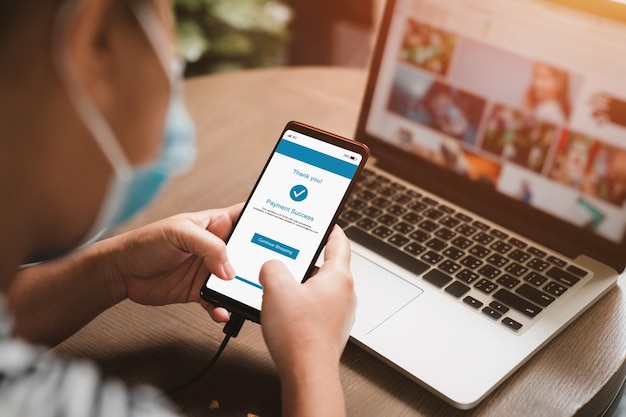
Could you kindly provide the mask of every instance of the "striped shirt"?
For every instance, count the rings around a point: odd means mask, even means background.
[[[152,388],[129,386],[119,380],[104,378],[93,364],[85,361],[71,361],[60,358],[40,348],[35,347],[15,338],[11,337],[11,320],[5,309],[5,303],[0,295],[0,416],[7,417],[27,416],[48,417],[132,417],[170,417],[176,414],[166,401],[159,398],[159,393]]]

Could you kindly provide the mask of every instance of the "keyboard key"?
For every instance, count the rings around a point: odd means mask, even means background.
[[[438,202],[435,200],[428,197],[423,197],[421,201],[426,204],[431,206],[435,206],[438,205]]]
[[[501,254],[506,254],[511,248],[512,250],[512,245],[510,245],[504,242],[500,241],[496,241],[489,247],[493,250]]]
[[[399,205],[395,204],[388,208],[387,207],[387,211],[391,214],[395,216],[400,216],[407,212],[407,209]]]
[[[452,214],[456,211],[455,210],[445,205],[441,204],[436,208],[446,214]]]
[[[529,254],[518,249],[515,249],[508,255],[510,258],[520,263],[523,263],[527,261],[531,257]]]
[[[371,201],[371,204],[377,207],[381,208],[385,208],[391,205],[391,201],[388,200],[382,197],[377,197]]]
[[[413,226],[408,223],[404,222],[401,222],[393,226],[393,229],[398,232],[407,235],[414,229],[414,226]]]
[[[475,233],[477,229],[473,227],[466,224],[461,224],[460,226],[456,228],[456,231],[460,234],[466,236],[470,236]]]
[[[376,194],[366,189],[362,189],[356,193],[356,196],[366,201],[369,201],[375,198],[376,196]]]
[[[582,269],[581,269],[574,265],[569,265],[566,269],[567,271],[572,273],[576,275],[581,278],[586,276],[587,274],[587,272]]]
[[[549,256],[547,259],[547,261],[560,267],[563,268],[567,265],[567,262],[561,259],[554,256]]]
[[[435,223],[433,221],[427,220],[425,220],[419,224],[419,227],[427,231],[428,232],[432,232],[436,230],[439,226]]]
[[[508,312],[509,310],[509,308],[500,303],[496,301],[493,301],[488,305],[496,311],[502,314],[504,314]]]
[[[405,186],[397,182],[392,182],[390,186],[396,190],[400,191],[404,191],[406,188]]]
[[[367,207],[367,203],[361,200],[357,199],[351,199],[347,204],[347,206],[356,210],[359,211]]]
[[[433,220],[437,220],[441,218],[444,214],[444,213],[438,210],[431,208],[432,209],[425,210],[422,214],[426,217]]]
[[[483,313],[492,318],[495,320],[499,319],[499,318],[503,315],[490,307],[488,306],[481,310]]]
[[[476,220],[470,224],[480,230],[484,232],[489,230],[490,228],[489,226],[477,220]]]
[[[453,238],[457,234],[452,231],[446,228],[441,228],[435,233],[435,237],[436,236],[446,241],[447,241]]]
[[[487,245],[496,239],[492,236],[484,232],[480,232],[475,235],[474,235],[472,239],[484,245]]]
[[[371,218],[375,218],[381,214],[382,214],[382,210],[376,208],[372,206],[370,206],[368,207],[362,211],[363,214]]]
[[[492,229],[490,232],[490,234],[496,237],[496,238],[504,240],[504,239],[508,238],[508,235],[505,233],[497,229]]]
[[[553,281],[549,282],[544,288],[545,291],[557,297],[561,295],[566,291],[567,291],[567,287],[561,285]]]
[[[512,275],[519,277],[520,277],[525,274],[528,270],[529,269],[525,267],[516,263],[511,263],[504,269]]]
[[[377,190],[379,194],[385,196],[385,197],[389,197],[396,193],[396,191],[394,188],[390,187],[382,187]],[[373,202],[372,202],[373,204],[375,203]]]
[[[341,218],[339,218],[335,223],[343,229],[344,229],[349,226],[350,222],[348,222],[344,220]]]
[[[517,331],[522,328],[522,324],[508,317],[505,317],[501,322],[501,323],[515,331]]]
[[[518,284],[522,281],[508,274],[504,274],[504,275],[497,279],[496,282],[509,289],[511,289],[518,285]]]
[[[457,272],[461,267],[461,266],[449,260],[445,260],[439,264],[438,267],[441,270],[451,275]]]
[[[405,246],[404,249],[405,251],[415,256],[417,256],[426,250],[426,248],[414,242],[412,242]]]
[[[349,210],[347,211],[342,213],[341,218],[347,221],[348,222],[354,222],[358,220],[358,219],[362,217],[361,214],[360,214],[353,210]]]
[[[462,249],[466,249],[472,245],[473,243],[472,241],[468,239],[461,236],[457,236],[451,243],[454,245]]]
[[[469,255],[461,261],[461,264],[471,269],[475,269],[483,264],[483,261],[480,260],[470,255]]]
[[[390,238],[389,238],[388,242],[398,247],[402,247],[410,241],[410,239],[400,234],[395,234],[395,235]]]
[[[497,300],[501,302],[511,308],[529,317],[534,317],[538,315],[543,309],[522,298],[516,295],[505,289],[500,289],[492,296]]]
[[[411,224],[415,224],[422,220],[424,218],[423,217],[414,212],[411,211],[403,216],[402,219],[407,222]]]
[[[452,281],[452,277],[451,277],[439,270],[434,269],[423,275],[423,279],[440,288]]]
[[[451,217],[446,217],[439,222],[446,227],[451,228],[451,229],[454,228],[460,224],[460,221]]]
[[[491,251],[488,249],[480,245],[476,245],[470,249],[469,252],[473,255],[482,258],[489,254]]]
[[[536,257],[543,258],[547,255],[547,253],[537,248],[533,247],[529,247],[527,251],[528,251],[528,253]]]
[[[478,272],[482,275],[490,279],[495,279],[502,272],[498,269],[497,269],[490,265],[485,265],[479,269]]]
[[[450,246],[449,246],[441,253],[447,257],[453,260],[457,260],[464,256],[465,254],[466,253],[454,247]]]
[[[379,174],[377,175],[376,176],[376,180],[382,183],[390,183],[391,181],[391,179],[390,179],[385,176]]]
[[[361,227],[361,228],[366,230],[370,230],[376,226],[377,224],[378,223],[368,218],[363,218],[365,219],[362,219],[357,222],[357,226]]]
[[[458,281],[454,281],[454,282],[447,287],[446,287],[445,291],[449,293],[458,298],[459,298],[465,294],[469,291],[470,291],[470,287],[469,287]]]
[[[393,234],[392,230],[384,226],[379,226],[372,230],[373,234],[384,240],[385,239]]]
[[[382,216],[378,217],[377,221],[387,226],[390,226],[397,222],[397,218],[394,216],[390,214],[383,214]]]
[[[421,274],[430,268],[428,265],[406,253],[379,240],[375,237],[361,230],[354,227],[350,227],[344,230],[348,238],[356,243],[373,250],[380,255],[399,265],[401,267],[416,274]]]
[[[407,189],[407,194],[411,196],[413,198],[421,198],[422,196],[423,195],[413,189],[409,189],[408,191]]]
[[[464,222],[471,222],[472,220],[472,218],[462,213],[456,213],[454,217]]]
[[[496,284],[486,279],[481,279],[479,282],[474,285],[475,288],[485,293],[485,294],[489,294],[496,290],[499,287]]]
[[[396,194],[392,196],[391,195],[391,200],[392,200],[398,204],[406,204],[411,201],[412,201],[412,199],[409,195],[405,194]]]
[[[483,304],[483,303],[476,299],[470,296],[468,296],[463,299],[463,302],[477,309],[481,307]]]
[[[516,292],[534,303],[539,305],[545,307],[551,304],[555,299],[555,298],[527,284],[523,284],[523,285],[516,289]]]
[[[473,283],[475,281],[481,277],[476,273],[467,269],[463,269],[463,270],[459,272],[455,277],[469,284]]]
[[[552,267],[551,269],[547,271],[546,275],[552,278],[561,283],[571,287],[573,285],[579,282],[580,280],[579,278],[571,274],[556,267]]]
[[[545,270],[550,265],[549,263],[537,258],[533,258],[532,260],[527,263],[528,267],[540,272]]]
[[[535,272],[530,272],[524,279],[524,280],[537,287],[538,287],[544,284],[548,279],[548,278]]]
[[[492,254],[486,259],[488,263],[500,268],[507,264],[509,261],[508,259],[500,255],[493,253],[495,254]]]
[[[527,243],[524,242],[516,238],[512,237],[507,241],[511,244],[516,247],[520,249],[524,249],[528,246]]]
[[[407,204],[407,206],[408,209],[418,212],[420,212],[426,208],[427,208],[427,205],[424,204],[417,201],[413,201]]]
[[[426,246],[436,251],[440,251],[446,247],[447,245],[448,244],[436,238],[432,239],[426,243]]]
[[[421,259],[433,265],[437,263],[443,259],[443,256],[431,250],[423,254],[420,258]]]
[[[421,230],[415,230],[408,236],[412,239],[418,242],[424,242],[430,239],[431,235]]]

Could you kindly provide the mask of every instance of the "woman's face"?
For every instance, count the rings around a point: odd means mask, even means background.
[[[535,66],[533,75],[532,88],[535,98],[539,101],[545,101],[552,100],[558,97],[562,87],[561,82],[555,70],[547,65],[539,63]]]

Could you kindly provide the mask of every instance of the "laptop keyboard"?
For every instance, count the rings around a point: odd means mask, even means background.
[[[530,326],[536,317],[543,313],[574,286],[591,275],[590,273],[560,256],[539,247],[510,232],[501,230],[422,191],[388,177],[384,173],[367,168],[362,173],[340,217],[339,223],[350,239],[415,274],[490,320],[498,321],[504,326],[518,333]]]

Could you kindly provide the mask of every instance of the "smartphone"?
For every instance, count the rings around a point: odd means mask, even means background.
[[[296,122],[289,122],[283,131],[249,197],[226,243],[228,257],[237,275],[235,279],[228,281],[209,275],[201,290],[201,297],[211,303],[242,315],[246,318],[259,323],[263,289],[259,282],[260,269],[265,262],[272,259],[277,259],[283,262],[298,282],[304,282],[312,273],[317,259],[332,229],[355,180],[364,166],[369,154],[368,148],[363,144]]]

